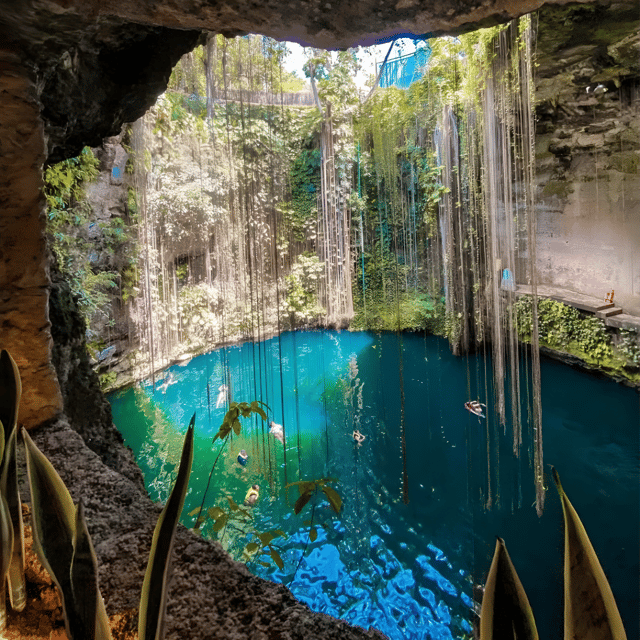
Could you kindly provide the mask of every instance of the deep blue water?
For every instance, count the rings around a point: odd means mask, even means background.
[[[286,583],[296,596],[314,608],[365,627],[374,626],[393,638],[465,638],[471,631],[472,585],[485,582],[497,535],[503,537],[532,605],[541,638],[562,638],[562,511],[550,476],[544,516],[537,518],[529,459],[530,439],[526,432],[520,460],[513,459],[509,423],[503,433],[492,407],[491,365],[480,356],[452,357],[445,340],[414,334],[381,334],[320,331],[288,333],[268,341],[221,349],[167,370],[175,382],[167,387],[149,382],[111,396],[114,421],[139,460],[152,498],[165,500],[189,419],[197,411],[196,453],[182,522],[190,526],[195,517],[186,515],[200,504],[220,442],[210,445],[227,408],[215,408],[219,386],[227,383],[235,401],[263,400],[269,407],[269,418],[285,426],[286,450],[258,419],[245,420],[242,433],[221,450],[204,506],[228,507],[227,496],[240,504],[250,484],[259,483],[262,492],[250,524],[234,523],[226,529],[221,542],[236,554],[249,539],[241,530],[282,528],[290,537],[272,542],[286,563],[282,571],[265,555],[266,567],[252,561],[248,568],[266,578]],[[638,478],[640,402],[636,391],[550,361],[542,361],[542,399],[545,461],[558,468],[565,490],[582,519],[610,582],[630,639],[638,636],[638,565],[640,492]],[[326,502],[315,507],[314,520],[327,523],[309,543],[310,503],[299,517],[291,514],[298,490],[285,491],[286,483],[322,477],[337,478],[336,488],[343,500],[343,511],[336,517]],[[462,407],[465,400],[478,397],[488,405],[486,421],[473,417]],[[250,453],[246,469],[235,463],[241,447]],[[351,435],[356,428],[367,438],[359,447]],[[528,415],[527,393],[523,389],[522,413]],[[491,472],[487,470],[487,438]],[[211,520],[203,530],[212,533]]]

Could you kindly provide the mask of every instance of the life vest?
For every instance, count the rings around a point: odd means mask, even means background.
[[[250,498],[254,496],[255,496],[256,500],[258,499],[259,495],[259,491],[251,487],[246,494],[244,502],[250,504],[251,502]]]

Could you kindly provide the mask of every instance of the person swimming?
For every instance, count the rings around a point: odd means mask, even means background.
[[[216,409],[222,407],[225,403],[227,397],[228,389],[227,385],[224,384],[219,386],[219,391],[216,402]]]
[[[277,439],[284,445],[284,437],[283,426],[272,421],[269,424],[270,428],[269,433]]]
[[[157,389],[158,391],[162,391],[162,393],[166,393],[167,388],[171,385],[177,383],[177,380],[174,378],[173,373],[169,373],[167,377],[164,379],[163,383],[158,386]]]
[[[244,506],[254,506],[257,501],[259,497],[259,492],[260,486],[254,483],[248,491],[245,497],[244,502]]]
[[[354,430],[352,434],[353,438],[355,441],[359,446],[363,443],[366,438],[366,436],[365,436],[358,431],[360,430]]]
[[[242,449],[239,453],[237,458],[237,462],[242,466],[246,466],[249,457],[246,451],[247,450]]]
[[[474,401],[469,401],[464,404],[465,408],[470,412],[479,417],[485,418],[486,416],[484,415],[483,408],[486,408],[486,405],[476,400],[472,400]]]

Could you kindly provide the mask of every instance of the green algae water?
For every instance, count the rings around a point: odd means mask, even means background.
[[[206,490],[205,508],[229,509],[229,498],[240,505],[250,485],[260,485],[260,496],[249,523],[237,518],[215,533],[215,521],[206,520],[203,529],[238,557],[252,537],[246,532],[279,529],[288,535],[271,541],[284,564],[281,570],[268,553],[247,565],[256,574],[285,584],[314,610],[340,617],[364,627],[374,626],[393,639],[444,639],[472,637],[474,586],[485,582],[497,534],[504,539],[532,605],[540,637],[562,639],[562,511],[550,476],[544,515],[538,519],[533,504],[535,496],[529,458],[531,444],[525,434],[520,459],[513,458],[510,432],[497,423],[492,408],[491,365],[481,354],[460,359],[451,355],[445,340],[419,335],[306,331],[221,349],[168,369],[154,384],[150,381],[111,395],[114,421],[137,458],[152,499],[165,501],[174,477],[187,424],[194,411],[197,415],[194,463],[182,521],[191,527]],[[550,361],[542,361],[542,397],[545,462],[557,467],[568,495],[580,515],[608,577],[629,637],[638,637],[638,531],[640,495],[638,469],[640,406],[637,392]],[[286,447],[269,433],[269,426],[259,418],[243,419],[242,432],[224,444],[213,440],[231,400],[239,402],[265,401],[269,418],[284,427]],[[331,477],[344,503],[340,515],[334,514],[326,501],[307,506],[298,517],[292,513],[299,491],[288,483]],[[464,402],[473,397],[487,404],[487,419],[479,419],[464,410]],[[244,468],[236,461],[241,448],[250,456]],[[312,511],[318,534],[311,542],[309,521]],[[365,438],[359,445],[352,435],[357,429]],[[523,392],[523,416],[529,409]]]

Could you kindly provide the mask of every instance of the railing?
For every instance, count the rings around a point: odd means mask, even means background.
[[[237,90],[229,89],[225,92],[224,90],[216,90],[213,94],[213,99],[216,103],[233,102],[242,102],[246,104],[250,104],[280,106],[315,106],[314,98],[312,92],[286,93],[274,93],[259,91]]]

